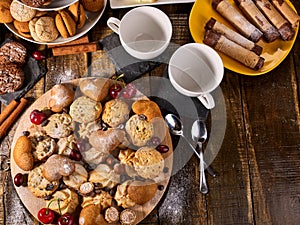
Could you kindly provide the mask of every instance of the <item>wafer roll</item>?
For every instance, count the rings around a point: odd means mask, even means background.
[[[271,0],[272,3],[279,12],[290,22],[293,28],[297,27],[297,23],[300,21],[300,17],[284,0]]]
[[[212,30],[207,30],[205,34],[203,42],[216,50],[221,52],[234,59],[240,62],[251,69],[258,70],[263,66],[264,62],[264,58],[261,57],[257,55],[253,52],[247,49],[228,39],[224,36],[215,32]]]
[[[262,36],[263,34],[261,31],[252,24],[241,14],[226,0],[213,0],[212,3],[213,8],[225,18],[243,35],[247,38],[256,43]]]
[[[251,22],[263,32],[265,40],[268,42],[272,42],[278,38],[280,37],[280,35],[276,28],[271,24],[257,7],[253,1],[251,0],[234,0],[235,2],[241,10]]]
[[[258,45],[241,35],[237,32],[231,29],[225,25],[217,21],[216,19],[212,18],[206,23],[205,28],[206,29],[211,29],[216,32],[223,35],[227,38],[236,43],[252,51],[258,55],[260,55],[262,52],[262,47]]]
[[[278,30],[282,39],[287,41],[293,39],[295,33],[291,25],[277,10],[268,0],[254,0],[257,6],[271,22]]]

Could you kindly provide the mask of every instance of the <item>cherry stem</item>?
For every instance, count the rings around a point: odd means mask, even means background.
[[[114,81],[115,89],[116,87],[117,81],[119,81],[123,76],[124,78],[124,74],[121,74],[115,78]],[[122,79],[121,82],[124,88],[126,86],[124,81]]]

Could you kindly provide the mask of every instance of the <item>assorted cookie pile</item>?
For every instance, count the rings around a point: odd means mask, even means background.
[[[23,84],[24,80],[24,73],[22,68],[26,61],[27,57],[27,49],[23,45],[18,42],[14,41],[10,41],[2,45],[0,49],[0,95],[13,92],[21,88]]]
[[[0,6],[1,12],[0,23],[13,23],[14,26],[19,34],[24,37],[39,42],[53,42],[59,37],[67,38],[73,36],[85,25],[87,20],[86,11],[93,12],[98,12],[104,8],[104,0],[99,0],[94,1],[90,0],[81,0],[59,11],[40,11],[34,8],[33,4],[37,6],[36,4],[40,5],[46,2],[42,0],[36,1],[23,0],[23,4],[15,0],[11,2],[8,0],[0,0]]]
[[[160,109],[156,103],[148,99],[135,89],[131,83],[115,92],[120,84],[112,80],[101,78],[89,78],[81,80],[77,86],[70,84],[57,84],[50,91],[50,96],[44,106],[39,109],[34,109],[30,114],[31,125],[17,140],[13,150],[13,158],[16,164],[23,172],[15,175],[14,180],[15,186],[25,186],[37,198],[44,199],[45,205],[40,210],[37,216],[42,223],[60,223],[59,221],[65,219],[72,220],[77,224],[105,224],[109,223],[136,224],[137,216],[136,206],[145,204],[155,196],[156,192],[164,190],[163,181],[168,179],[170,171],[169,164],[165,162],[169,149],[165,139],[167,131]],[[47,221],[49,217],[45,215],[46,209],[53,214],[51,221]]]

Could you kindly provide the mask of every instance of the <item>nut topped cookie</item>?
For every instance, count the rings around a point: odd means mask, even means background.
[[[11,63],[9,64],[0,64],[0,94],[10,93],[15,91],[22,87],[24,80],[24,73],[22,69],[18,66],[15,64]]]
[[[15,41],[11,41],[4,44],[0,49],[0,62],[5,64],[10,63],[14,63],[20,65],[20,66],[24,64],[26,60],[27,54],[27,49],[21,44]]]

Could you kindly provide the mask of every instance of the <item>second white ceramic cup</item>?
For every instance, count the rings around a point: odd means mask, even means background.
[[[216,51],[210,47],[204,44],[194,43],[189,43],[178,48],[173,54],[169,62],[168,70],[170,82],[177,91],[184,95],[192,97],[197,97],[207,109],[212,109],[215,105],[214,99],[210,93],[218,87],[223,78],[224,70],[223,63],[220,57]]]
[[[168,16],[162,11],[154,7],[146,6],[141,6],[143,7],[138,7],[131,10],[124,15],[121,20],[114,17],[110,17],[107,22],[108,27],[112,30],[119,35],[120,41],[125,50],[131,55],[136,58],[144,60],[152,59],[158,56],[165,51],[169,44],[172,36],[172,25]]]

